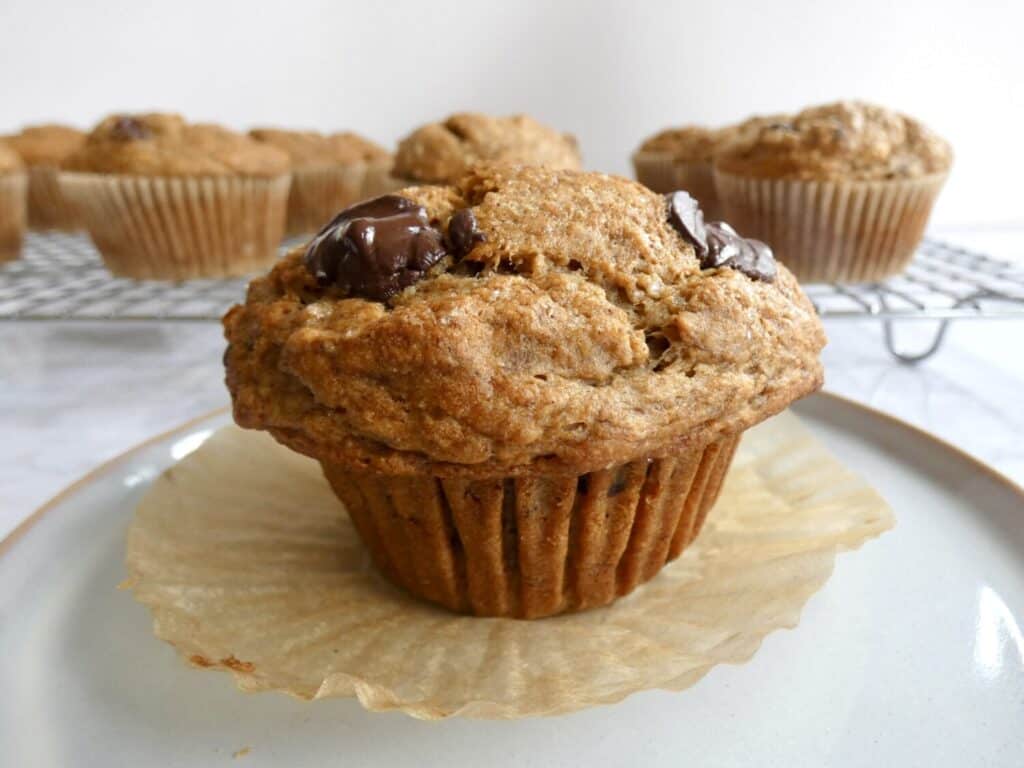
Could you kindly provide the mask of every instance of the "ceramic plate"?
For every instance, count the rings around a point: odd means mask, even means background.
[[[434,723],[363,711],[354,700],[302,702],[277,694],[244,695],[236,690],[228,676],[192,670],[150,632],[150,614],[116,586],[122,579],[123,535],[137,501],[155,475],[196,447],[229,417],[221,413],[190,423],[105,465],[48,504],[0,546],[0,766],[386,765],[711,765],[862,766],[893,765],[1024,765],[1024,491],[954,449],[906,425],[834,397],[818,395],[795,406],[796,412],[841,460],[868,479],[890,502],[898,518],[896,529],[854,553],[842,554],[830,583],[811,599],[796,630],[773,633],[751,661],[738,667],[717,667],[695,687],[680,693],[649,691],[621,703],[556,718],[503,722],[453,720]]]

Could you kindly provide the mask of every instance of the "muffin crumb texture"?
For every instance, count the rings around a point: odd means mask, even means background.
[[[188,124],[178,115],[153,113],[134,115],[114,115],[105,119],[92,130],[81,148],[66,158],[62,165],[64,170],[92,173],[177,177],[184,176],[237,176],[274,177],[289,173],[290,163],[288,155],[280,149],[260,143],[250,137],[213,124]]]
[[[855,101],[844,101],[807,109],[791,117],[763,123],[718,153],[715,158],[716,168],[727,173],[762,178],[781,178],[799,180],[859,180],[868,181],[917,178],[947,172],[953,162],[950,145],[918,121],[882,107]]]
[[[429,124],[418,129],[399,143],[392,173],[396,178],[429,183],[447,183],[457,179],[474,165],[499,163],[535,165],[559,169],[579,169],[580,155],[575,138],[545,126],[525,115],[497,117],[474,113],[459,113],[442,122]]]
[[[227,380],[239,425],[267,430],[294,449],[351,470],[395,474],[487,476],[558,472],[583,473],[644,456],[665,456],[700,447],[760,421],[821,384],[818,354],[825,341],[819,320],[791,274],[780,266],[772,281],[755,279],[729,266],[704,269],[691,243],[670,223],[667,199],[633,182],[606,175],[525,167],[476,168],[452,186],[411,187],[397,193],[425,210],[421,219],[444,235],[448,254],[425,265],[416,282],[382,301],[351,295],[345,285],[315,275],[299,247],[250,285],[247,301],[225,316]]]

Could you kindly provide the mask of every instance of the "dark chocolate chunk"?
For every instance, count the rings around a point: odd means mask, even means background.
[[[684,191],[679,190],[666,195],[668,207],[668,219],[670,223],[695,249],[699,258],[703,259],[708,252],[708,244],[703,215],[698,203],[694,198]]]
[[[776,266],[771,249],[761,241],[743,238],[726,222],[710,222],[705,224],[697,201],[683,190],[667,194],[668,220],[684,239],[693,245],[703,270],[727,266],[742,272],[751,278],[771,282],[776,274]]]
[[[711,222],[706,225],[709,252],[707,257],[701,261],[702,268],[712,268],[726,266],[737,270],[754,279],[770,282],[774,280],[777,271],[772,251],[766,244],[758,240],[743,238],[730,226],[724,222]]]
[[[448,238],[453,254],[460,258],[464,257],[478,244],[486,241],[486,235],[479,230],[477,221],[473,210],[469,208],[458,210],[451,218],[448,228]]]
[[[132,141],[150,138],[152,134],[146,126],[138,120],[129,116],[121,116],[111,125],[110,134],[111,138],[120,141]]]
[[[334,284],[350,295],[384,302],[424,277],[427,271],[447,255],[441,232],[431,226],[426,209],[409,199],[395,195],[385,195],[353,206],[341,212],[317,234],[308,247],[305,256],[306,267],[322,286]]]

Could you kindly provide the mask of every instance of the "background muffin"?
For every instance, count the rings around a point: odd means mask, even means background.
[[[244,274],[274,261],[285,226],[290,170],[289,157],[282,151],[217,125],[188,123],[173,113],[108,116],[89,134],[84,145],[65,160],[60,179],[63,192],[81,213],[85,225],[110,270],[116,274],[142,278],[183,279],[193,277]]]
[[[496,117],[475,113],[458,113],[439,123],[432,123],[419,128],[399,143],[392,173],[398,183],[445,183],[453,181],[474,166],[484,163],[502,163],[544,166],[552,168],[579,169],[581,161],[576,138],[547,127],[525,115]]]
[[[768,123],[715,156],[715,182],[726,218],[745,232],[769,242],[779,256],[802,281],[859,281],[884,279],[905,269],[922,237],[930,212],[953,162],[950,146],[918,121],[887,109],[862,102],[847,101],[806,109],[788,120]]]
[[[318,459],[385,575],[411,592],[460,612],[531,617],[605,604],[650,578],[694,538],[713,503],[741,432],[820,385],[823,332],[813,309],[788,271],[775,268],[767,249],[720,228],[706,233],[686,194],[667,199],[633,182],[600,174],[506,166],[476,169],[453,186],[413,187],[354,207],[304,249],[297,249],[250,286],[246,302],[225,316],[227,381],[239,425],[267,430],[285,445]]]
[[[687,126],[665,130],[645,140],[632,158],[637,179],[654,191],[664,193],[680,189],[685,190],[698,200],[708,220],[720,220],[711,167],[712,157],[723,135],[723,130],[694,126]]]
[[[724,218],[714,185],[712,162],[715,154],[763,124],[779,120],[779,116],[766,117],[754,117],[735,125],[719,128],[688,126],[666,129],[645,140],[634,154],[632,160],[637,179],[654,191],[665,193],[677,190],[685,190],[699,201],[706,220],[716,221]]]
[[[22,240],[26,224],[26,196],[27,180],[22,162],[18,154],[9,146],[0,139],[0,262],[16,259],[20,254]]]
[[[64,125],[46,124],[26,127],[19,133],[6,137],[7,142],[19,154],[27,169],[29,179],[28,194],[28,216],[29,226],[34,229],[55,229],[72,231],[80,228],[80,222],[61,193],[58,181],[59,167],[66,157],[80,148],[85,141],[85,133]]]
[[[341,133],[328,136],[313,131],[296,131],[268,128],[258,128],[250,131],[250,135],[258,141],[286,152],[291,160],[292,182],[289,195],[287,233],[291,235],[316,232],[342,209],[364,197],[377,194],[390,166],[390,155],[384,149],[353,133]]]

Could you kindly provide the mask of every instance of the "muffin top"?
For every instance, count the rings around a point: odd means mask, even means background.
[[[26,127],[18,133],[4,138],[19,155],[27,166],[58,166],[70,154],[82,146],[85,140],[85,134],[77,129],[67,126],[55,124],[45,124]]]
[[[270,128],[257,128],[250,131],[249,135],[259,142],[282,150],[290,157],[293,168],[300,169],[354,164],[367,161],[388,154],[384,149],[353,133],[343,133],[327,135],[312,131],[298,131]]]
[[[695,448],[761,420],[821,385],[820,351],[826,339],[814,310],[787,269],[774,265],[764,245],[742,240],[724,226],[703,228],[695,204],[684,192],[663,197],[630,180],[604,175],[538,167],[477,167],[452,186],[414,186],[345,210],[307,246],[294,249],[267,274],[250,283],[246,302],[225,315],[227,381],[239,425],[268,430],[281,442],[308,455],[362,471],[470,476],[562,471],[579,473],[637,458]]]
[[[332,134],[327,137],[335,154],[345,162],[355,162],[359,161],[372,162],[390,160],[392,154],[379,145],[355,133],[346,131]]]
[[[740,123],[720,128],[711,128],[692,125],[666,129],[646,139],[641,145],[638,152],[654,152],[670,154],[673,160],[680,162],[711,162],[715,155],[733,142],[748,137],[763,125],[785,119],[783,115],[751,117]]]
[[[0,138],[0,173],[8,173],[22,169],[24,165],[18,153],[4,140]]]
[[[542,125],[526,115],[496,117],[473,113],[454,114],[443,122],[424,125],[399,143],[392,174],[401,179],[430,183],[446,183],[454,181],[472,166],[485,163],[525,164],[556,168],[579,169],[581,160],[575,138]]]
[[[99,173],[162,176],[221,176],[236,175],[260,177],[272,177],[287,173],[291,166],[286,152],[256,141],[247,136],[213,124],[188,124],[180,115],[152,113],[132,115],[113,115],[104,119],[89,133],[83,146],[66,158],[62,166],[66,170]]]
[[[719,142],[720,130],[699,126],[684,126],[664,130],[646,139],[639,148],[639,152],[654,152],[670,154],[674,160],[689,162],[710,161]]]
[[[918,121],[885,108],[857,101],[844,101],[807,109],[789,118],[764,124],[739,141],[731,144],[716,156],[716,167],[729,173],[765,178],[782,178],[800,180],[877,180],[910,179],[948,171],[953,160],[949,144]]]

